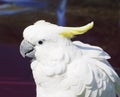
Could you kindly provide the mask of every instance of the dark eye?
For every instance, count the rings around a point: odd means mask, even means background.
[[[43,41],[39,40],[41,41],[38,41],[39,44],[43,44]]]

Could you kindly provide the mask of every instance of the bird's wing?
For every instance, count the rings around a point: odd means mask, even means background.
[[[81,49],[82,52],[86,57],[87,55],[86,60],[88,68],[89,73],[85,75],[88,77],[84,83],[85,87],[84,87],[85,89],[84,90],[86,91],[85,95],[87,96],[84,97],[100,97],[98,96],[102,97],[99,95],[106,95],[106,97],[108,97],[108,95],[108,94],[113,96],[109,96],[110,97],[115,97],[115,93],[111,91],[115,91],[114,90],[114,89],[112,90],[111,87],[115,88],[114,87],[115,84],[115,87],[119,95],[120,89],[120,81],[119,77],[112,67],[106,59],[109,59],[110,57],[109,55],[100,48],[95,46],[90,46],[92,45],[81,43],[83,42],[76,41],[74,42],[72,43],[77,46],[77,47]],[[105,89],[109,90],[103,93],[104,90],[107,90]],[[118,85],[119,83],[119,87]],[[79,75],[79,72],[78,73]],[[86,94],[87,92],[87,95]],[[90,96],[91,95],[93,96]]]
[[[81,49],[81,50],[83,54],[84,55],[91,59],[91,63],[92,61],[94,65],[95,63],[96,65],[97,66],[103,70],[105,73],[106,71],[106,73],[114,83],[116,79],[117,81],[118,77],[118,76],[109,63],[106,59],[109,59],[110,57],[107,53],[103,51],[100,47],[94,46],[88,45],[90,44],[85,44],[81,42],[77,41],[76,41],[72,43],[74,44]]]

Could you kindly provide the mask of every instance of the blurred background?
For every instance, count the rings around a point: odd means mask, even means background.
[[[95,25],[93,29],[89,31],[85,34],[80,36],[75,37],[73,40],[79,40],[85,43],[90,43],[88,44],[96,45],[101,47],[107,52],[111,55],[111,59],[109,61],[118,74],[120,75],[120,1],[118,0],[0,0],[0,97],[35,97],[35,85],[33,80],[31,71],[30,66],[30,60],[28,59],[23,59],[19,52],[19,46],[22,39],[22,33],[24,29],[25,28],[29,25],[30,25],[39,20],[43,19],[49,22],[64,26],[81,26],[86,24],[92,21],[94,21]]]

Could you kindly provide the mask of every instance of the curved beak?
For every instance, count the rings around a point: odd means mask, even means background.
[[[23,57],[27,57],[34,58],[35,54],[34,45],[32,45],[32,44],[25,40],[23,40],[20,45],[20,52]]]

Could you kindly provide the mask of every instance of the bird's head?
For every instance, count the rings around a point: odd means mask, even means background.
[[[43,20],[41,20],[35,23],[36,24],[31,25],[26,28],[25,29],[23,32],[23,38],[24,38],[22,42],[21,43],[20,48],[20,52],[23,57],[28,56],[26,57],[36,58],[36,56],[40,55],[45,56],[49,53],[52,53],[53,50],[55,52],[58,48],[62,48],[62,47],[67,45],[73,42],[70,41],[71,37],[72,38],[76,35],[82,34],[86,32],[93,27],[93,22],[90,23],[84,26],[80,27],[67,27],[57,26],[57,25],[46,22]],[[57,53],[56,54],[57,56]]]

